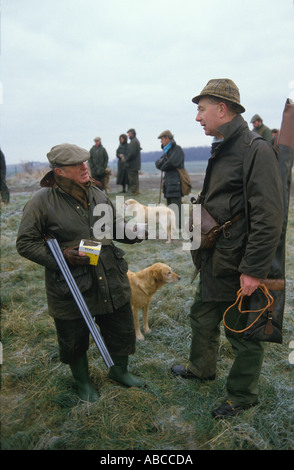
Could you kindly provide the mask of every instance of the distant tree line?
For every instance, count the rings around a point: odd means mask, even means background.
[[[185,161],[206,160],[209,158],[210,154],[210,149],[207,145],[202,147],[197,147],[183,148],[183,149],[185,156]],[[142,162],[155,162],[161,156],[163,152],[161,151],[151,151],[149,152],[142,152],[141,154],[141,158]]]

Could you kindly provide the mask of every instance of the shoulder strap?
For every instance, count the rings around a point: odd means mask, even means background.
[[[243,162],[243,186],[244,202],[245,214],[247,230],[247,235],[249,232],[249,222],[248,211],[247,192],[247,184],[244,168],[244,162],[245,158],[249,153],[251,149],[253,143],[258,140],[264,140],[264,138],[258,134],[252,131],[249,131],[250,140],[249,141],[248,146],[244,155]]]

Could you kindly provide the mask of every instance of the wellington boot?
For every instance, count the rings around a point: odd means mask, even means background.
[[[135,376],[128,371],[128,356],[111,356],[115,366],[110,367],[109,373],[108,377],[113,380],[118,382],[128,387],[144,387],[145,383],[140,379]]]
[[[89,375],[87,354],[82,355],[75,363],[71,363],[70,367],[78,389],[78,394],[81,400],[89,402],[94,402],[98,400],[99,396],[98,392],[94,387],[90,379]]]

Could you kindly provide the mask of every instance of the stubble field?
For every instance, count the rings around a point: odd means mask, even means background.
[[[90,404],[79,401],[69,368],[59,362],[54,324],[47,311],[43,268],[18,256],[15,246],[16,235],[24,204],[38,187],[39,175],[21,175],[8,181],[8,185],[12,188],[10,205],[1,207],[1,326],[3,353],[1,399],[2,426],[1,443],[3,450],[172,450],[288,450],[294,448],[293,424],[293,365],[290,360],[290,342],[294,340],[293,319],[294,295],[294,212],[293,193],[290,206],[287,239],[287,268],[286,275],[287,291],[282,345],[267,344],[265,359],[260,381],[260,403],[255,407],[242,413],[233,419],[215,421],[210,412],[224,399],[226,378],[232,362],[232,351],[222,331],[219,353],[217,378],[214,382],[200,383],[173,377],[169,368],[174,364],[186,363],[188,357],[191,334],[189,322],[189,310],[193,300],[197,281],[191,284],[193,268],[189,252],[182,249],[181,240],[168,245],[162,240],[149,240],[137,245],[119,245],[125,251],[130,270],[137,271],[159,261],[170,265],[182,278],[178,284],[165,286],[156,293],[150,308],[150,321],[151,333],[145,336],[145,341],[137,342],[137,351],[130,359],[130,370],[145,380],[146,389],[125,388],[109,380],[105,366],[93,341],[89,350],[90,375],[100,394],[100,401]],[[137,199],[144,204],[158,203],[159,177],[144,175],[140,178],[140,194]],[[120,189],[112,178],[110,198],[114,203]],[[193,193],[201,189],[202,177],[193,175]]]

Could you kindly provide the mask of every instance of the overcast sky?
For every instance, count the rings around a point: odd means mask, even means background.
[[[272,128],[280,126],[284,105],[288,96],[294,99],[294,0],[61,0],[1,0],[1,76],[3,100],[1,107],[1,146],[8,164],[30,161],[46,161],[46,153],[55,145],[66,142],[73,143],[89,150],[95,136],[100,136],[111,160],[115,159],[119,135],[132,127],[136,129],[143,151],[160,150],[160,142],[157,138],[162,130],[169,129],[173,132],[177,143],[184,147],[210,145],[211,138],[205,136],[200,124],[195,122],[197,106],[190,99],[199,93],[210,78],[232,78],[240,89],[241,102],[246,109],[244,117],[249,123],[253,114],[258,113],[262,116],[265,124]]]

